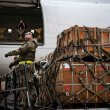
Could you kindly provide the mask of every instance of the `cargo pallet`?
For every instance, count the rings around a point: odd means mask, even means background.
[[[39,101],[40,105],[46,106],[52,104],[58,107],[65,108],[65,107],[70,108],[71,108],[69,105],[72,105],[72,108],[76,108],[76,105],[81,105],[84,107],[95,107],[101,107],[106,105],[106,107],[110,107],[110,54],[110,43],[109,45],[110,39],[110,29],[105,29],[94,27],[96,28],[89,28],[85,26],[83,27],[78,27],[76,24],[75,26],[63,31],[63,32],[58,35],[57,40],[57,46],[55,50],[51,55],[47,56],[46,55],[46,60],[51,63],[50,64],[46,70],[42,72],[42,76],[40,82],[40,90]]]

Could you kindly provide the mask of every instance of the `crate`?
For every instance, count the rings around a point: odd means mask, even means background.
[[[83,49],[86,49],[86,51],[90,52],[95,55],[98,56],[100,53],[101,55],[106,54],[102,51],[110,52],[110,43],[109,45],[110,39],[110,29],[106,28],[105,29],[94,27],[78,27],[76,24],[75,26],[63,31],[63,32],[58,35],[57,44],[57,48],[62,49],[71,45],[72,44],[74,48],[74,50],[72,50],[77,52],[73,52],[77,55],[79,54],[84,55],[85,55],[85,50]],[[65,52],[63,53],[65,53],[69,52],[65,49]],[[80,42],[83,41],[83,44]]]
[[[71,97],[71,101],[68,103],[82,103],[80,102],[87,103],[99,103],[110,102],[110,93],[109,89],[110,83],[110,63],[102,63],[105,65],[103,65],[99,63],[91,63],[89,62],[86,64],[75,62],[72,63],[73,67],[73,71],[71,68],[71,64],[66,63],[68,62],[64,62],[62,63],[61,63],[59,72],[57,77],[56,84],[56,89],[58,94],[63,95],[61,96],[60,97],[62,102],[67,102]],[[106,70],[104,69],[105,67],[106,69]]]

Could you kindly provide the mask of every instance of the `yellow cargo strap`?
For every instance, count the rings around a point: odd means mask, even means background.
[[[20,61],[19,64],[32,64],[33,62],[29,60],[25,61]]]

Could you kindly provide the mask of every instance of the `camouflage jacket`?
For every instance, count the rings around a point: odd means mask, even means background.
[[[19,56],[17,60],[18,61],[16,62],[29,60],[34,61],[35,59],[35,55],[36,49],[38,45],[38,44],[36,39],[31,40],[33,41],[28,41],[22,44],[22,45],[19,49],[12,51],[8,53],[7,52],[8,56],[20,55]]]

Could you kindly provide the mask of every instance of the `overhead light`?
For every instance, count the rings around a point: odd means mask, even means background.
[[[40,8],[39,4],[37,7],[38,8]]]
[[[34,35],[34,30],[32,30],[31,31]]]
[[[8,33],[12,33],[12,29],[8,29]]]
[[[39,10],[40,6],[40,0],[37,0],[37,7]]]

